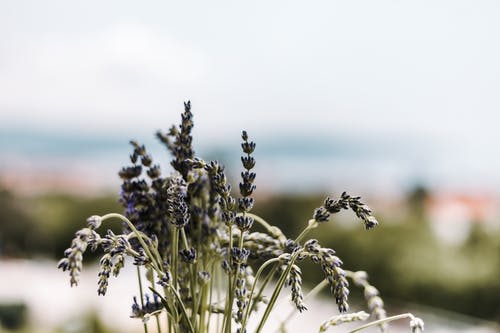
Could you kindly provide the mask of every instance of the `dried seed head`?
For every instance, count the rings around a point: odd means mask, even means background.
[[[107,290],[108,282],[109,277],[113,266],[111,259],[112,259],[111,255],[109,253],[105,253],[107,254],[104,254],[100,261],[99,266],[100,264],[100,270],[98,274],[99,278],[98,287],[98,295],[105,295]]]
[[[410,326],[412,330],[412,333],[420,333],[424,331],[424,324],[423,320],[417,317],[413,317],[410,322]]]
[[[197,255],[196,249],[192,247],[193,248],[185,249],[184,249],[180,251],[179,252],[180,257],[183,262],[190,264],[194,263],[196,261]]]
[[[254,220],[252,217],[241,215],[239,215],[235,217],[235,223],[238,228],[242,231],[248,231],[252,226],[254,222]]]
[[[97,215],[93,215],[87,219],[87,224],[90,229],[94,230],[98,228],[99,228],[102,223],[102,219],[101,217]]]
[[[317,221],[318,222],[327,222],[329,219],[330,215],[327,210],[323,207],[318,207],[320,208],[316,208],[313,215],[313,219]]]
[[[210,278],[210,273],[206,271],[200,271],[202,272],[198,272],[198,281],[201,285],[205,285],[209,283],[211,276]]]
[[[134,258],[134,260],[133,264],[137,266],[142,266],[146,265],[149,261],[148,257],[146,256],[145,251],[141,248],[139,248],[136,252],[133,258]]]
[[[187,225],[190,217],[189,208],[186,202],[187,192],[187,186],[185,182],[181,177],[177,176],[172,178],[169,183],[169,187],[167,193],[168,198],[167,201],[169,206],[168,211],[171,218],[171,223],[177,227],[177,228],[181,228]]]
[[[247,260],[250,253],[250,251],[248,249],[244,248],[241,249],[237,247],[233,247],[231,250],[231,257],[233,261],[233,263],[238,264],[245,264]]]
[[[334,316],[321,324],[319,332],[323,332],[327,331],[328,328],[332,326],[336,326],[341,324],[356,321],[363,321],[369,318],[369,314],[363,311],[358,312],[349,314],[343,314]]]
[[[143,322],[147,322],[151,315],[153,313],[163,309],[163,305],[159,297],[155,295],[151,297],[147,294],[146,294],[143,301],[140,302],[144,305],[138,304],[136,297],[133,297],[132,311],[131,318],[139,318],[143,320]]]
[[[349,306],[347,302],[349,293],[349,284],[347,281],[345,271],[340,268],[342,261],[334,255],[335,251],[328,248],[322,248],[317,240],[311,239],[304,244],[304,247],[307,251],[306,255],[308,255],[314,263],[320,264],[322,269],[325,274],[330,286],[330,289],[334,296],[340,312],[348,312]]]
[[[140,176],[142,172],[142,166],[138,165],[136,165],[134,166],[124,167],[120,170],[119,175],[122,179],[127,180],[129,180]]]
[[[250,170],[254,168],[256,162],[254,158],[250,156],[242,156],[241,159],[243,165],[245,169]]]
[[[321,222],[325,222],[329,220],[330,214],[338,213],[343,209],[351,208],[359,218],[363,221],[364,225],[367,230],[371,229],[378,225],[378,221],[376,219],[372,214],[371,209],[365,204],[360,201],[361,197],[352,197],[345,192],[343,192],[338,200],[334,200],[328,197],[325,200],[322,206],[316,209],[313,216],[316,221]]]
[[[172,276],[170,270],[165,270],[164,274],[160,276],[159,277],[159,281],[157,282],[160,286],[165,287],[169,286],[171,284],[172,280]]]
[[[115,256],[116,260],[113,266],[113,276],[117,277],[124,266],[125,258],[123,254],[119,254]]]
[[[307,309],[303,301],[304,297],[302,291],[302,281],[301,270],[297,265],[293,264],[290,270],[289,276],[287,281],[287,285],[291,287],[291,295],[292,301],[295,305],[297,309],[301,312]]]
[[[97,248],[101,240],[98,234],[89,228],[85,228],[76,232],[74,238],[71,243],[71,247],[65,250],[64,254],[64,258],[60,260],[57,267],[65,271],[69,271],[70,277],[70,282],[71,286],[78,284],[79,278],[82,268],[83,254],[86,250],[89,244],[90,244],[93,249]]]
[[[383,300],[379,296],[379,291],[373,286],[368,282],[368,276],[366,272],[362,271],[358,271],[356,272],[350,272],[349,276],[353,281],[355,285],[363,288],[364,297],[371,315],[377,320],[386,318],[386,312],[384,308],[384,304]],[[381,333],[387,332],[387,323],[383,323],[379,325]]]

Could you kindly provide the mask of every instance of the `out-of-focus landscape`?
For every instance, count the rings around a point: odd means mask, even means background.
[[[311,144],[311,148],[288,153],[290,146],[266,146],[266,141],[258,143],[258,192],[255,212],[273,222],[289,235],[298,235],[316,207],[320,205],[326,195],[339,195],[342,190],[364,194],[364,198],[375,211],[382,225],[373,231],[365,232],[352,213],[341,213],[332,222],[321,226],[312,236],[334,248],[349,269],[369,271],[371,282],[380,289],[389,309],[396,313],[408,308],[438,317],[438,327],[452,325],[474,332],[479,326],[486,332],[494,332],[500,313],[500,284],[498,278],[500,271],[500,212],[499,197],[488,191],[441,190],[416,183],[397,193],[378,190],[376,186],[358,183],[356,174],[344,169],[322,186],[308,184],[322,181],[325,164],[335,170],[337,161],[334,145]],[[70,290],[66,275],[55,269],[56,261],[67,247],[75,231],[83,226],[88,215],[124,211],[118,201],[119,177],[109,162],[96,155],[88,167],[74,165],[73,156],[67,157],[62,152],[56,165],[44,168],[36,165],[17,170],[5,168],[2,173],[0,240],[2,279],[0,294],[3,325],[10,328],[37,325],[45,330],[55,329],[62,332],[97,332],[116,329],[123,331],[141,328],[127,317],[131,296],[134,292],[133,271],[128,274],[128,285],[122,281],[112,280],[109,295],[99,300],[96,293],[97,269],[91,259],[86,261],[90,271],[85,273],[82,286]],[[201,153],[208,159],[222,156],[229,170],[238,170],[238,147],[221,147]],[[127,144],[124,140],[122,147],[96,148],[101,156],[114,156],[118,152],[127,158]],[[40,136],[35,142],[47,152],[66,141],[62,139],[44,143]],[[154,155],[157,161],[162,161],[166,173],[170,170],[168,152],[159,150]],[[304,281],[316,281],[320,280],[319,271],[304,269]],[[290,164],[292,169],[319,170],[311,174],[289,171],[279,163]],[[131,323],[114,326],[118,316]],[[232,182],[236,185],[238,174],[232,174]],[[83,144],[91,152],[93,142]],[[118,168],[121,159],[111,158]],[[274,176],[278,172],[292,172],[286,175]],[[284,177],[277,184],[273,177]],[[106,314],[118,313],[111,320]],[[314,156],[314,150],[325,156]],[[153,141],[148,146],[161,146]],[[427,327],[434,327],[432,319]],[[354,293],[354,301],[360,295]],[[33,158],[26,154],[27,161]]]
[[[195,151],[206,160],[216,159],[226,165],[231,183],[236,187],[239,180],[239,132],[245,128],[256,143],[256,213],[278,226],[288,235],[297,236],[327,195],[338,196],[344,191],[363,197],[381,223],[376,229],[366,233],[352,213],[342,213],[313,232],[312,236],[336,250],[348,270],[367,270],[371,282],[379,289],[390,314],[410,311],[425,319],[427,332],[500,332],[500,176],[499,133],[500,45],[500,7],[496,2],[438,1],[401,4],[392,1],[328,2],[307,5],[296,2],[241,4],[170,4],[117,1],[70,4],[63,1],[1,2],[0,8],[0,332],[141,332],[141,323],[128,317],[136,287],[130,263],[120,279],[111,279],[107,297],[97,296],[97,257],[87,256],[80,286],[71,289],[66,274],[55,269],[76,230],[84,226],[87,216],[124,211],[118,201],[120,182],[117,172],[128,160],[131,138],[145,144],[166,175],[171,171],[169,155],[154,138],[154,132],[178,122],[183,100],[193,101]],[[292,322],[303,331],[333,314],[334,305],[327,292],[311,304],[303,320]],[[321,276],[313,269],[303,269],[305,289],[312,288]],[[351,297],[354,309],[361,301],[361,295],[353,289]],[[393,325],[395,332],[409,331],[406,326]]]

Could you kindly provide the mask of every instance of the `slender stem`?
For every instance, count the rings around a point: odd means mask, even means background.
[[[141,308],[145,309],[144,308],[144,297],[142,283],[141,275],[139,266],[135,266],[137,267],[137,275],[139,287],[140,297]],[[143,324],[145,333],[148,333],[147,323],[145,321]]]
[[[252,302],[252,297],[257,283],[260,276],[265,268],[270,265],[281,260],[278,258],[272,258],[263,263],[259,268],[256,274],[248,297],[250,301],[250,302],[255,303],[255,301]],[[245,327],[245,326],[247,322],[251,307],[249,302],[246,311],[242,320],[242,327],[244,331]]]
[[[194,269],[193,264],[189,264],[190,276],[190,288],[191,294],[193,301],[193,306],[191,316],[193,324],[196,326],[196,321],[197,311],[198,305],[196,295],[196,275]],[[184,247],[187,251],[190,248],[184,227],[180,228],[181,237],[183,242]]]
[[[189,328],[190,333],[195,333],[195,331],[193,325],[189,319],[188,314],[187,316],[187,311],[184,304],[181,299],[180,296],[177,291],[171,288],[168,289],[172,292],[179,305],[183,315],[185,318]],[[156,292],[156,294],[163,302],[168,303],[168,301],[165,297],[160,294]],[[175,325],[175,331],[180,333],[179,329],[178,322],[176,322]],[[154,291],[153,289],[150,290]]]
[[[197,235],[196,245],[196,249],[199,254],[201,251],[200,249],[202,245],[202,220],[198,221],[197,230],[196,237]],[[205,199],[204,201],[202,198],[203,203],[202,207],[205,207],[206,205]]]
[[[374,321],[367,324],[361,326],[349,332],[350,333],[354,333],[365,329],[371,327],[379,325],[384,323],[407,318],[412,319],[416,318],[410,313],[405,313],[407,314],[402,314],[389,317]]]
[[[312,219],[308,221],[308,225],[295,240],[295,242],[300,242],[310,231],[318,226],[318,222],[314,219]]]
[[[264,279],[263,283],[261,285],[257,294],[254,298],[256,300],[258,300],[260,299],[267,285],[271,280],[274,275],[277,271],[279,267],[279,265],[277,265],[272,268]],[[250,310],[250,313],[255,310],[256,310],[257,304],[258,302],[256,301],[255,302],[254,301]]]
[[[201,298],[200,302],[201,306],[200,311],[200,315],[199,328],[198,332],[200,333],[204,333],[205,331],[205,323],[206,307],[205,309],[207,295],[208,291],[208,284],[204,284],[202,287],[200,294],[200,298]],[[207,331],[208,333],[208,329],[207,327]]]
[[[191,333],[195,333],[195,331],[193,325],[189,319],[185,306],[176,290],[173,290],[173,293],[175,297],[179,303],[180,306],[183,314],[189,327]]]
[[[308,300],[310,298],[315,296],[316,295],[329,284],[327,279],[324,279],[319,283],[310,291],[304,297],[304,302]],[[281,323],[279,327],[276,331],[277,332],[284,329],[289,321],[297,311],[297,308],[293,308],[293,309],[288,315]]]
[[[177,227],[174,226],[172,230],[172,267],[173,285],[173,289],[177,291],[177,285],[178,281],[177,276],[178,271],[177,268],[178,248],[178,231]]]
[[[178,229],[175,225],[172,228],[172,251],[171,255],[172,259],[172,288],[174,292],[177,292],[178,288],[178,272],[177,268],[178,252]],[[179,315],[177,311],[177,306],[175,306],[175,301],[174,304],[174,325],[177,326],[179,322]],[[174,326],[174,331],[176,331],[175,327]]]
[[[189,245],[186,233],[185,234],[185,230],[183,226],[180,230],[181,232],[181,236],[185,249],[189,249]]]
[[[151,259],[151,267],[156,271],[163,274],[162,264],[161,262],[157,263],[155,261],[155,256],[151,253],[150,249],[146,243],[143,234],[137,230],[130,220],[129,220],[124,216],[120,214],[115,213],[112,213],[101,216],[102,221],[112,218],[117,218],[125,222],[131,229],[136,235],[141,245],[145,251],[147,256]],[[180,297],[177,291],[177,263],[178,241],[178,230],[174,226],[173,231],[173,244],[172,242],[173,251],[172,256],[174,284],[172,291],[176,299],[179,304],[189,326],[190,332],[195,333],[193,325],[189,319],[185,306]],[[176,321],[175,325],[177,325],[177,317]],[[142,302],[142,295],[141,300]],[[142,283],[141,286],[142,289]]]
[[[219,269],[215,271],[217,274],[217,303],[219,303],[221,299],[221,295],[222,283],[221,284],[222,278],[222,271]],[[220,315],[217,315],[217,324],[216,332],[220,332],[221,324],[220,319]]]
[[[232,282],[231,278],[232,264],[231,249],[232,251],[233,244],[232,225],[228,225],[229,231],[229,238],[228,259],[229,267],[228,284],[228,288],[226,298],[226,302],[224,314],[224,318],[223,322],[224,332],[229,333],[231,332],[232,316],[232,310],[233,302],[232,304],[233,298],[231,297],[232,291]]]
[[[159,319],[159,314],[161,313],[159,313],[155,315],[157,325],[157,329],[158,333],[162,333],[162,332]]]
[[[238,277],[240,276],[240,272],[241,264],[239,261],[237,264],[236,270],[234,273],[232,284],[232,289],[230,295],[229,293],[231,308],[234,301],[235,288],[236,286]],[[244,232],[240,230],[240,234],[238,247],[240,251],[242,250],[243,246],[243,242]]]
[[[177,308],[170,297],[168,297],[170,288],[166,287],[163,288],[163,289],[165,297],[164,297],[168,306],[170,311],[167,311],[167,316],[169,331],[169,333],[171,333],[173,328],[174,333],[176,331],[175,326],[177,326],[178,322],[177,318],[179,318],[179,316]],[[171,318],[168,317],[169,313]]]
[[[215,264],[213,263],[211,263],[211,270],[210,274],[211,274],[210,286],[209,295],[208,306],[210,307],[212,303],[213,297],[213,289],[215,281],[214,271],[215,269]],[[211,319],[212,311],[209,311],[208,315],[206,331],[209,332],[210,332],[209,327],[210,329],[210,323]]]
[[[281,229],[275,226],[273,226],[259,216],[255,214],[246,212],[246,215],[253,218],[255,222],[259,223],[262,226],[266,229],[269,233],[277,238],[286,240],[287,238],[281,230]],[[242,214],[244,213],[240,213],[238,215]]]
[[[151,314],[152,316],[154,313],[155,317],[157,326],[157,331],[158,333],[162,333],[161,327],[160,324],[159,315],[161,314],[161,310],[158,310]],[[151,269],[150,274],[151,272],[150,277],[151,289],[155,291],[156,293],[155,285],[155,281],[154,274]]]
[[[102,221],[104,221],[107,219],[113,218],[117,218],[125,222],[131,229],[134,232],[138,239],[141,245],[145,251],[148,257],[151,261],[151,266],[152,264],[153,268],[159,272],[163,272],[161,265],[161,263],[155,263],[155,256],[153,256],[149,248],[149,247],[144,240],[144,237],[142,233],[138,231],[129,219],[128,219],[124,216],[120,214],[114,213],[110,213],[101,217]]]
[[[256,333],[260,333],[262,329],[269,316],[270,313],[284,285],[292,267],[297,257],[301,252],[300,250],[293,254],[287,267],[280,277],[265,311],[261,320],[257,328]]]

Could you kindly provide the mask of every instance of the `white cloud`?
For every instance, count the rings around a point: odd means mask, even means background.
[[[165,95],[177,95],[191,85],[195,85],[204,80],[207,63],[200,51],[185,45],[170,36],[159,34],[141,25],[122,24],[110,26],[99,34],[87,35],[80,38],[64,38],[60,36],[51,36],[39,39],[26,39],[14,42],[8,47],[9,52],[2,57],[0,71],[0,108],[4,121],[30,121],[34,118],[54,124],[67,122],[74,125],[75,121],[89,126],[104,122],[106,126],[112,123],[123,123],[119,116],[139,111],[144,116],[155,113],[159,108],[163,109]],[[99,121],[90,118],[97,117]]]

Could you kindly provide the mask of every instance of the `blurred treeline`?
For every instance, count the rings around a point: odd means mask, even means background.
[[[420,189],[408,195],[398,212],[377,215],[382,225],[368,232],[364,230],[361,222],[350,212],[340,213],[329,222],[321,225],[309,235],[319,240],[323,246],[335,249],[339,257],[343,260],[345,269],[368,271],[371,281],[381,292],[384,299],[430,305],[490,320],[500,320],[500,231],[487,232],[481,223],[474,223],[468,238],[462,245],[448,245],[439,240],[432,231],[426,217],[423,203],[427,192]],[[48,194],[30,197],[18,197],[4,190],[0,191],[0,257],[35,258],[42,256],[58,259],[69,244],[75,231],[84,226],[86,218],[91,215],[122,211],[116,196],[82,197],[60,194]],[[314,209],[322,203],[324,196],[277,196],[264,200],[258,200],[254,211],[280,228],[293,239],[304,228]],[[303,270],[304,281],[319,282],[320,273],[315,266]],[[121,226],[117,223],[114,227],[117,231]]]

